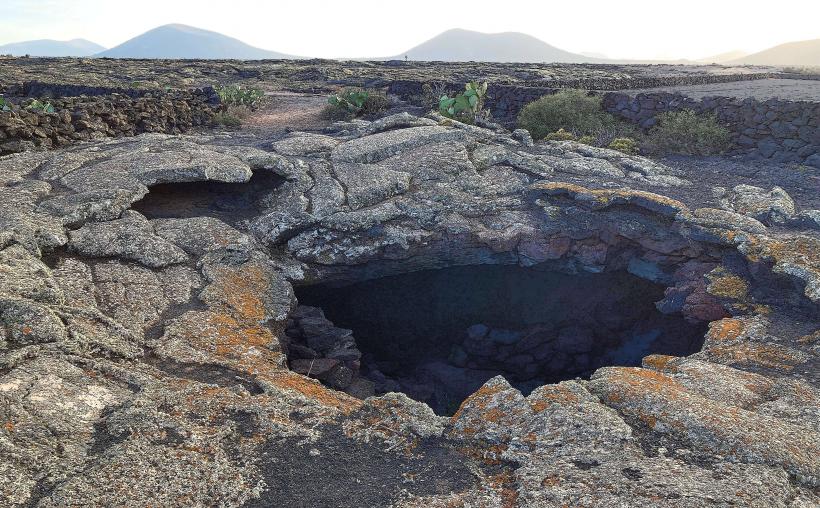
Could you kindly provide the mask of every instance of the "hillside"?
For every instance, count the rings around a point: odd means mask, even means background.
[[[820,66],[820,39],[800,41],[782,44],[754,54],[728,62],[734,64],[775,65],[806,66]]]
[[[237,59],[246,60],[294,58],[293,56],[254,47],[234,38],[215,32],[179,24],[159,26],[95,56],[119,58],[178,59]]]
[[[396,57],[402,59],[406,56],[411,60],[436,61],[475,61],[498,62],[557,62],[590,63],[605,61],[573,53],[557,48],[529,35],[516,32],[495,33],[491,34],[459,29],[453,29],[442,33]]]
[[[726,52],[705,57],[695,60],[695,62],[700,63],[706,64],[719,63],[717,64],[728,62],[739,59],[745,58],[749,53],[739,50],[734,50]]]
[[[15,56],[21,56],[25,55],[49,57],[88,56],[104,51],[104,47],[90,41],[83,39],[75,39],[67,41],[62,41],[46,39],[41,39],[0,45],[0,54],[9,54]]]

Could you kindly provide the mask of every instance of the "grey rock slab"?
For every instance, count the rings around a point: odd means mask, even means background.
[[[29,192],[19,190],[9,187],[0,187],[0,248],[4,247],[13,242],[19,243],[31,252],[38,253],[43,248],[53,248],[64,245],[67,241],[67,237],[59,219],[47,214],[35,211],[36,196]]]
[[[151,223],[156,234],[166,240],[176,245],[192,256],[200,256],[209,251],[230,246],[247,246],[250,241],[248,235],[241,233],[221,220],[210,217],[195,217],[180,219],[153,219]]]
[[[94,257],[116,257],[126,260],[133,260],[149,267],[158,268],[187,261],[188,258],[184,251],[172,243],[155,234],[148,220],[142,214],[128,210],[121,219],[100,223],[89,223],[78,229],[69,233],[69,247],[83,256]]]
[[[8,337],[6,340],[18,346],[50,342],[60,342],[66,339],[66,332],[63,322],[48,306],[34,302],[30,300],[0,297],[0,322],[3,326]]]
[[[468,137],[465,131],[438,126],[425,126],[383,132],[348,141],[336,147],[331,154],[331,159],[335,162],[350,162],[369,163],[376,162],[421,146],[430,143],[449,141],[465,141]]]
[[[406,193],[410,186],[410,175],[403,172],[390,170],[380,166],[369,164],[335,163],[333,171],[346,190],[347,202],[351,209],[355,210],[374,205],[393,196]]]
[[[795,204],[793,200],[785,190],[777,186],[768,191],[756,186],[746,185],[738,185],[731,190],[727,199],[729,207],[734,211],[766,223],[784,223],[795,215]]]
[[[100,303],[100,309],[118,322],[136,333],[141,334],[144,328],[157,322],[162,313],[168,308],[169,302],[156,274],[151,270],[142,266],[114,261],[96,264],[93,268],[94,280]]]
[[[341,142],[337,139],[332,137],[319,134],[303,133],[296,133],[280,140],[271,143],[271,148],[275,151],[283,155],[296,156],[306,156],[324,153],[329,153]]]
[[[428,118],[423,118],[414,116],[406,112],[396,114],[387,116],[373,121],[364,129],[364,134],[368,135],[393,129],[404,128],[428,126],[434,126],[439,124],[436,121]]]
[[[210,180],[231,183],[247,182],[251,177],[252,171],[249,165],[236,157],[213,150],[206,149],[198,145],[191,144],[182,149],[171,151],[142,152],[134,154],[125,154],[87,165],[63,177],[60,182],[77,192],[114,187],[121,189],[138,189],[142,186],[150,186],[161,183],[192,182]]]
[[[34,256],[19,245],[12,245],[0,251],[0,295],[4,296],[29,299],[41,302],[55,304],[60,302],[63,296],[59,286],[52,276],[51,271],[38,257]]]
[[[38,207],[38,211],[47,213],[59,219],[65,227],[78,227],[89,221],[99,222],[112,220],[117,218],[134,203],[143,198],[149,190],[143,186],[133,189],[124,189],[110,188],[77,193],[60,196],[42,201]]]
[[[765,225],[756,220],[741,214],[719,209],[709,208],[700,208],[693,211],[691,217],[684,217],[685,214],[680,214],[678,219],[691,224],[709,228],[716,228],[728,230],[738,230],[761,234],[766,233],[767,229]]]
[[[330,163],[323,161],[316,161],[310,164],[309,174],[313,181],[313,185],[307,193],[310,203],[310,213],[318,219],[335,212],[339,210],[343,207],[345,200],[345,194],[343,185],[332,176],[339,176],[335,175]]]

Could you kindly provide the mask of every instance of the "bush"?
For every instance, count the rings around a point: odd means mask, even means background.
[[[439,100],[439,111],[443,116],[467,123],[475,123],[476,119],[482,116],[485,97],[488,85],[487,83],[470,82],[465,84],[465,91],[458,94],[454,97],[450,97],[446,94],[441,96]]]
[[[591,145],[595,145],[596,141],[596,137],[589,135],[584,135],[586,136],[581,136],[577,141],[582,144]]]
[[[554,132],[548,134],[542,139],[549,141],[573,141],[577,138],[571,133],[561,128]]]
[[[239,127],[242,123],[241,119],[234,115],[228,112],[219,112],[214,115],[213,121],[214,125],[222,126],[227,127]]]
[[[721,153],[727,150],[731,144],[731,135],[728,129],[718,123],[716,116],[711,114],[697,115],[692,109],[679,111],[662,113],[658,118],[658,124],[649,131],[645,147],[649,152],[662,155],[671,153],[693,155],[709,155]]]
[[[384,93],[373,92],[369,93],[359,113],[360,116],[370,116],[379,114],[389,109],[390,107],[390,102],[388,98]]]
[[[608,148],[630,155],[634,155],[638,153],[638,143],[635,139],[629,138],[615,138],[608,146]]]
[[[246,106],[227,106],[224,111],[221,111],[215,114],[213,120],[213,124],[217,126],[221,126],[233,128],[238,127],[242,124],[244,119],[251,115],[251,109]]]
[[[564,129],[578,136],[595,135],[601,131],[611,127],[617,123],[614,116],[602,110],[600,97],[587,95],[583,90],[562,90],[555,94],[545,96],[525,106],[520,113],[518,119],[518,126],[529,131],[534,139],[540,139],[553,132]]]
[[[421,95],[416,98],[415,102],[425,108],[432,109],[438,109],[439,107],[441,97],[447,94],[447,87],[442,83],[435,82],[433,83],[425,83],[422,87]]]
[[[39,100],[34,99],[26,105],[26,109],[32,111],[39,111],[45,113],[54,113],[55,109],[51,103],[47,102],[43,102]]]
[[[12,108],[12,104],[8,101],[2,97],[0,97],[0,111],[4,112],[6,111],[10,111]]]
[[[328,106],[322,111],[322,117],[329,120],[348,120],[360,116],[366,116],[375,115],[389,109],[389,99],[382,93],[374,92],[358,89],[345,89],[338,93],[331,95],[328,99]]]
[[[261,102],[264,96],[263,92],[257,89],[249,88],[244,88],[240,85],[215,86],[215,90],[219,97],[222,103],[228,106],[244,106],[252,108],[257,107]]]

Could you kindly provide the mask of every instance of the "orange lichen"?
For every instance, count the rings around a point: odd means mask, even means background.
[[[730,341],[738,338],[745,330],[745,326],[742,320],[729,318],[726,318],[710,323],[707,338],[714,341]]]
[[[259,322],[265,319],[265,307],[259,295],[263,294],[269,290],[270,283],[264,270],[258,266],[248,265],[243,265],[240,270],[232,269],[222,269],[218,271],[210,289],[223,297],[225,304],[238,319]]]
[[[799,337],[797,340],[798,343],[803,344],[811,344],[820,341],[820,330],[814,331],[814,333]]]
[[[651,209],[645,205],[641,201],[654,203],[677,210],[688,211],[687,207],[681,202],[662,195],[649,192],[626,189],[589,189],[575,184],[560,182],[544,182],[535,184],[530,187],[535,190],[542,190],[554,195],[563,194],[577,200],[579,196],[594,200],[601,207],[607,207],[613,204],[628,203],[645,208]]]
[[[558,475],[553,474],[544,478],[541,483],[541,487],[553,487],[559,485],[561,480]]]
[[[483,410],[487,405],[495,394],[501,392],[502,388],[497,385],[487,385],[485,384],[461,403],[459,408],[451,418],[452,423],[456,421],[462,416],[464,410],[468,405]]]
[[[749,286],[746,280],[738,276],[731,274],[721,274],[719,273],[710,275],[710,282],[707,287],[707,291],[714,296],[739,300],[745,299],[747,297]]]
[[[15,427],[14,423],[11,421],[6,421],[3,426],[5,430],[9,432],[10,433],[14,431]]]
[[[502,473],[488,477],[487,481],[491,488],[497,492],[501,498],[501,508],[514,508],[517,504],[519,495],[517,489],[515,488],[515,478],[509,471],[502,472]]]
[[[565,386],[559,385],[545,385],[538,390],[537,394],[530,397],[528,401],[532,410],[536,413],[542,412],[553,403],[564,404],[576,404],[580,402],[578,396]]]
[[[791,371],[795,365],[803,363],[803,360],[791,354],[787,351],[779,348],[762,344],[735,344],[731,345],[710,347],[707,350],[709,354],[725,362],[746,366],[760,366],[785,371]]]
[[[361,407],[362,401],[344,393],[329,389],[317,381],[308,378],[289,371],[284,371],[268,380],[272,384],[282,389],[295,391],[323,405],[339,408],[343,413],[347,414],[357,408]]]
[[[670,362],[679,358],[674,356],[655,354],[657,355],[650,355],[643,358],[642,363],[645,368],[647,368],[658,371],[672,371],[675,369],[670,369],[669,366]]]

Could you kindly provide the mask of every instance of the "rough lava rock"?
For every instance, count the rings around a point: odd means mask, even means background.
[[[98,141],[48,153],[10,155],[0,162],[0,506],[397,506],[653,506],[818,506],[820,481],[820,233],[783,190],[733,186],[724,201],[706,209],[693,206],[691,176],[649,160],[567,142],[533,142],[527,135],[404,115],[335,127],[323,135],[295,133],[277,141],[238,137],[145,135],[126,140]],[[541,386],[526,397],[501,377],[493,378],[465,400],[452,418],[436,416],[427,406],[396,392],[377,396],[358,374],[358,352],[351,334],[295,302],[293,285],[358,280],[446,266],[493,263],[547,266],[567,274],[625,270],[668,287],[657,309],[709,325],[702,350],[688,357],[647,356],[642,366],[600,368],[591,378]],[[132,211],[133,203],[151,201],[156,184],[183,192],[198,181],[196,200],[208,200],[210,185],[236,189],[236,203],[249,203],[240,213],[214,202],[189,208],[187,214],[155,213],[161,202]],[[578,330],[557,339],[580,351],[589,347]],[[474,328],[471,341],[504,340],[499,331]],[[253,187],[253,175],[277,175],[266,188]]]

